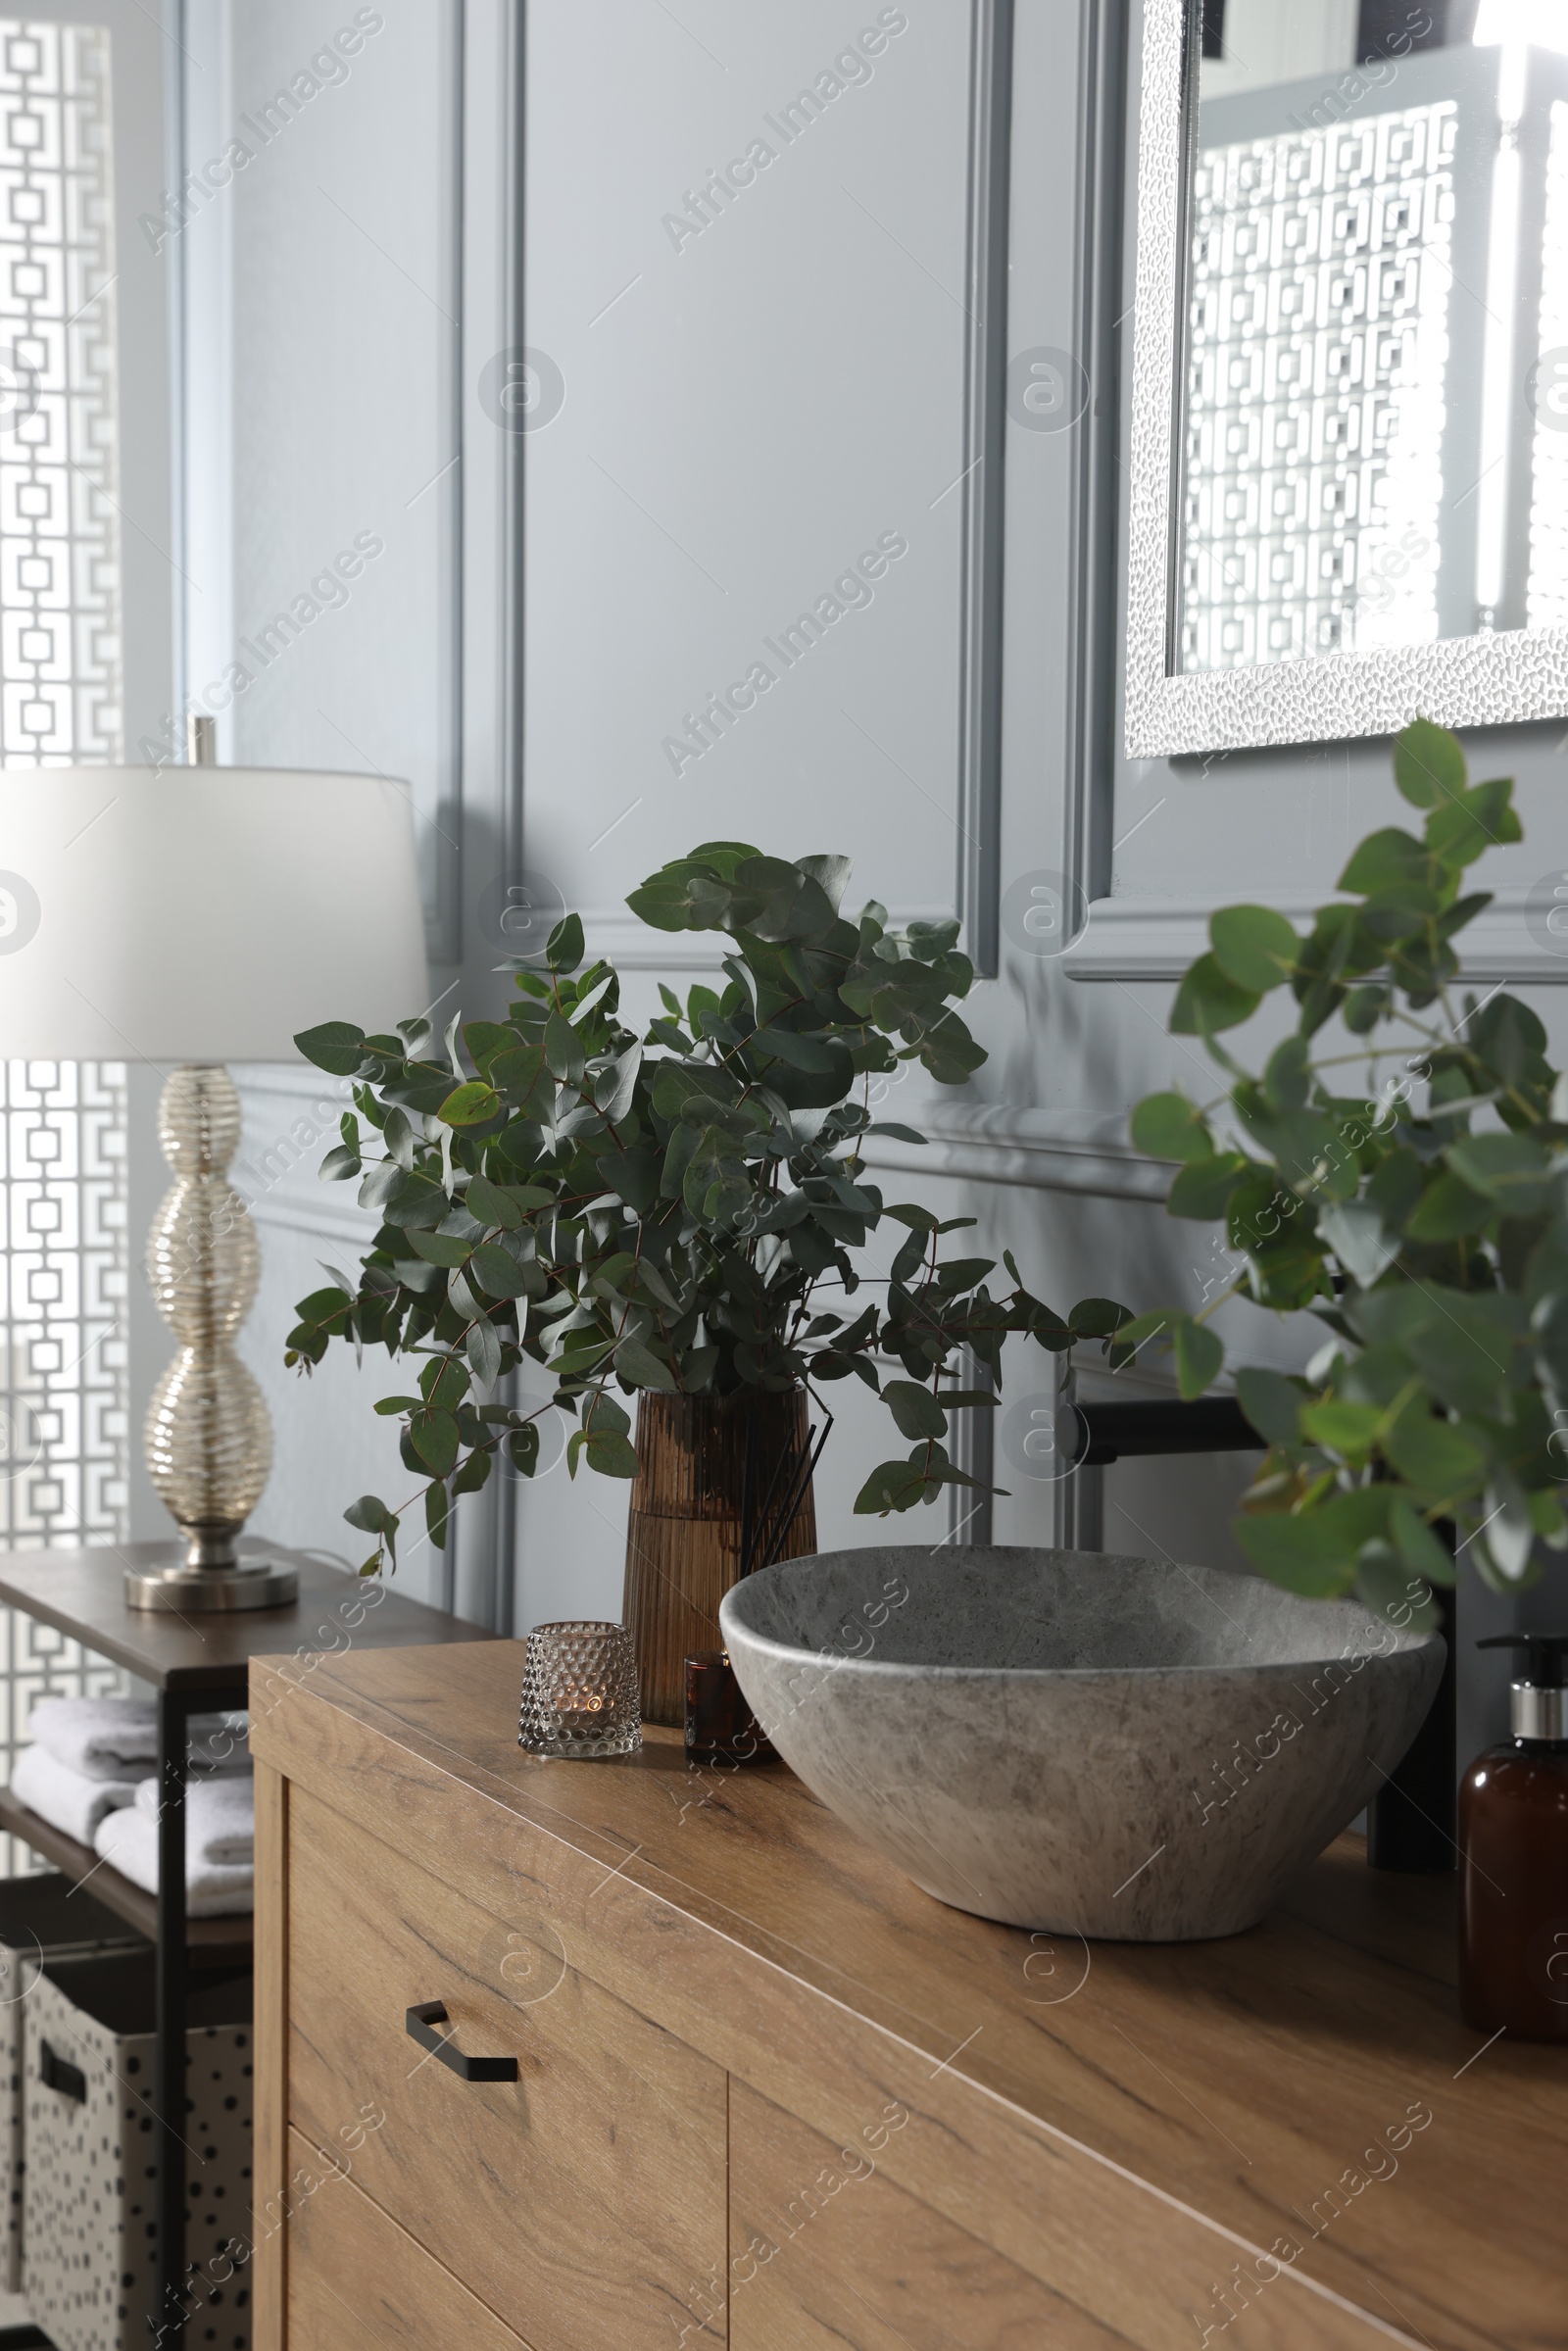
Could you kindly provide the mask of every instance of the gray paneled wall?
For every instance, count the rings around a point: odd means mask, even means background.
[[[233,638],[251,641],[361,532],[381,543],[347,597],[310,618],[234,704],[229,746],[245,757],[376,766],[411,780],[429,864],[432,939],[446,1007],[479,1008],[499,948],[486,892],[518,804],[527,867],[632,963],[632,1000],[649,1004],[662,949],[636,935],[620,902],[653,864],[709,836],[854,855],[857,885],[906,915],[955,905],[965,842],[960,759],[967,363],[978,325],[970,260],[972,11],[958,0],[800,0],[786,12],[729,0],[534,0],[525,17],[495,0],[378,0],[378,27],[236,178],[225,214],[232,326],[223,395],[193,421],[228,536]],[[1162,1081],[1212,1091],[1201,1057],[1164,1032],[1170,977],[1214,902],[1327,889],[1348,841],[1393,803],[1378,750],[1128,765],[1118,755],[1113,663],[1087,636],[1120,477],[1107,443],[1102,509],[1085,456],[1117,422],[1118,224],[1096,161],[1116,110],[1088,70],[1136,15],[1093,0],[1017,0],[1014,51],[1005,441],[982,462],[1005,480],[998,977],[976,990],[973,1018],[992,1059],[965,1093],[928,1104],[910,1080],[895,1114],[932,1121],[931,1151],[886,1151],[886,1180],[979,1219],[985,1247],[1012,1246],[1034,1286],[1063,1304],[1088,1292],[1196,1303],[1216,1274],[1211,1234],[1162,1217],[1157,1177],[1125,1147],[1128,1105]],[[280,1413],[279,1464],[261,1520],[294,1540],[342,1544],[342,1503],[386,1471],[368,1401],[386,1375],[334,1366],[302,1408],[276,1361],[290,1302],[355,1240],[353,1204],[314,1187],[309,1147],[259,1197],[269,1271],[247,1347]],[[618,1608],[625,1489],[554,1470],[517,1503],[515,1622]],[[1104,1544],[1234,1558],[1225,1524],[1243,1462],[1109,1473]],[[209,3],[230,114],[252,114],[356,12],[319,0],[245,10]],[[1019,1447],[1051,1366],[1018,1356],[999,1428],[997,1539],[1050,1539],[1063,1493]],[[1486,748],[1528,774],[1523,882],[1562,854],[1558,746],[1533,735]],[[825,1542],[880,1539],[848,1509],[881,1424],[857,1388],[821,1478]],[[1116,901],[1108,947],[1068,973],[1046,908],[1067,870]],[[312,1079],[252,1082],[248,1153],[316,1122]],[[458,1570],[458,1596],[483,1607],[496,1529],[479,1526]],[[523,80],[522,238],[508,194],[506,110]],[[1291,1362],[1297,1335],[1230,1308],[1251,1350]],[[411,1567],[411,1589],[442,1588],[429,1561]]]

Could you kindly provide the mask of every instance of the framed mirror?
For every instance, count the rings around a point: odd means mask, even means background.
[[[1419,711],[1452,727],[1568,716],[1568,0],[1146,0],[1139,159],[1125,724],[1131,758],[1388,734]]]

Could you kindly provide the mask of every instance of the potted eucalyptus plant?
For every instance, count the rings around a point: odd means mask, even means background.
[[[974,978],[953,921],[895,927],[875,902],[851,920],[839,910],[851,868],[844,857],[772,858],[742,843],[708,843],[652,876],[627,902],[655,929],[725,934],[724,986],[661,991],[663,1010],[641,1038],[621,1022],[616,972],[585,956],[581,920],[569,913],[549,938],[542,969],[520,966],[505,1020],[453,1022],[442,1044],[419,1019],[382,1036],[333,1021],[296,1040],[317,1066],[353,1080],[354,1102],[321,1174],[353,1180],[382,1220],[354,1289],[327,1287],[301,1301],[286,1359],[308,1371],[335,1339],[418,1362],[417,1392],[387,1396],[374,1408],[400,1419],[403,1463],[421,1484],[425,1527],[440,1544],[455,1498],[483,1487],[499,1450],[525,1477],[536,1471],[541,1414],[557,1406],[574,1419],[566,1465],[634,1480],[625,1599],[650,1718],[679,1720],[684,1653],[715,1642],[718,1598],[745,1569],[815,1548],[808,1411],[831,1383],[854,1377],[881,1396],[907,1449],[871,1469],[855,1507],[885,1516],[973,1483],[948,1450],[952,1413],[992,1407],[1006,1336],[1023,1332],[1056,1353],[1093,1338],[1109,1347],[1126,1310],[1090,1298],[1063,1319],[1027,1292],[1009,1253],[1005,1285],[993,1295],[994,1259],[943,1253],[945,1237],[975,1222],[886,1200],[863,1163],[872,1137],[924,1138],[872,1115],[871,1085],[914,1060],[940,1085],[960,1085],[986,1057],[956,1009]],[[367,1494],[344,1515],[377,1542],[364,1573],[392,1560],[403,1507]],[[872,1280],[863,1252],[885,1219],[904,1229],[888,1277]],[[527,1357],[552,1381],[548,1402],[509,1400],[505,1383]],[[959,1360],[983,1367],[986,1385],[960,1385]]]
[[[1304,936],[1276,909],[1238,905],[1212,916],[1209,951],[1189,969],[1172,1007],[1172,1031],[1201,1039],[1224,1076],[1211,1102],[1162,1091],[1137,1105],[1132,1136],[1150,1154],[1180,1163],[1166,1204],[1171,1215],[1223,1224],[1233,1277],[1200,1311],[1146,1314],[1117,1333],[1123,1348],[1172,1347],[1181,1395],[1196,1398],[1223,1369],[1224,1349],[1210,1319],[1228,1297],[1245,1298],[1277,1314],[1309,1313],[1324,1335],[1302,1377],[1245,1367],[1235,1375],[1238,1400],[1268,1449],[1234,1530],[1258,1570],[1299,1593],[1333,1597],[1353,1590],[1403,1624],[1434,1620],[1429,1586],[1454,1583],[1456,1548],[1494,1589],[1518,1588],[1537,1574],[1537,1543],[1568,1548],[1568,1081],[1549,1063],[1542,1021],[1509,992],[1457,995],[1461,934],[1492,899],[1465,886],[1468,870],[1490,848],[1523,838],[1508,779],[1469,785],[1462,749],[1451,733],[1419,719],[1395,744],[1396,784],[1424,820],[1419,834],[1389,826],[1362,840]],[[1285,990],[1297,1018],[1254,1075],[1219,1041]]]

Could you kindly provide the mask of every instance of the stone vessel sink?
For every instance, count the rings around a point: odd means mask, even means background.
[[[1258,1922],[1290,1879],[1352,1819],[1406,1750],[1436,1694],[1446,1657],[1442,1637],[1396,1630],[1355,1601],[1306,1601],[1251,1577],[1100,1553],[1045,1549],[894,1546],[816,1554],[755,1573],[725,1594],[719,1621],[742,1690],[782,1755],[820,1799],[928,1892],[958,1908],[1022,1927],[1119,1940],[1187,1940],[1234,1934]]]

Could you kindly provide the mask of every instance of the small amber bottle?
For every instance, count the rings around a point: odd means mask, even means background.
[[[1459,1803],[1461,1860],[1459,1964],[1460,2004],[1466,2022],[1480,2031],[1541,2041],[1568,2042],[1568,1690],[1563,1687],[1568,1635],[1494,1636],[1478,1646],[1518,1646],[1529,1652],[1525,1678],[1510,1683],[1512,1739],[1478,1756],[1462,1782]]]

